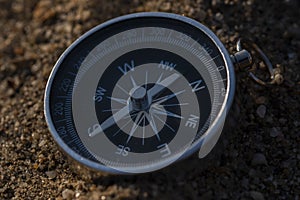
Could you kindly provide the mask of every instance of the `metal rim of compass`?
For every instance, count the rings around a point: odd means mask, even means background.
[[[208,28],[197,21],[193,19],[183,16],[177,14],[157,12],[148,12],[144,13],[138,13],[117,17],[101,24],[93,28],[81,36],[68,47],[59,58],[54,67],[51,73],[48,81],[46,87],[44,99],[44,111],[47,124],[50,131],[55,141],[64,152],[73,159],[82,164],[98,171],[101,171],[119,174],[124,174],[124,173],[110,167],[92,161],[74,152],[60,137],[55,127],[54,126],[50,112],[50,94],[51,88],[55,75],[63,61],[72,50],[77,47],[78,44],[86,38],[96,32],[110,25],[134,18],[147,17],[159,17],[173,20],[177,20],[191,25],[203,32],[214,44],[218,49],[224,61],[227,74],[227,89],[223,104],[218,114],[207,130],[204,135],[202,135],[198,142],[193,143],[190,148],[189,151],[182,155],[181,159],[185,158],[199,149],[200,149],[199,157],[203,157],[211,150],[207,150],[201,145],[207,140],[212,140],[216,134],[220,134],[221,131],[225,122],[225,118],[233,101],[235,88],[235,77],[233,65],[229,53],[217,36]]]

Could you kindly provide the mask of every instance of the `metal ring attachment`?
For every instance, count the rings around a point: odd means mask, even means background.
[[[273,68],[272,64],[268,58],[262,50],[254,43],[252,41],[243,39],[243,42],[249,50],[252,50],[257,54],[267,67],[270,75],[270,81],[264,81],[259,78],[255,75],[253,71],[257,70],[257,63],[253,63],[251,53],[250,53],[246,50],[242,48],[242,44],[241,39],[239,39],[236,46],[238,52],[231,56],[231,57],[233,61],[234,65],[241,69],[242,68],[249,67],[253,70],[249,71],[249,75],[253,80],[262,85],[271,85],[276,84],[278,85],[282,83],[284,79],[281,73],[281,72],[280,68]]]

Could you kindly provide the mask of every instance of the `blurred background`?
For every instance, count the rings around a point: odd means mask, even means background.
[[[151,199],[245,199],[261,200],[266,199],[300,199],[300,77],[300,2],[296,0],[280,0],[276,1],[262,0],[209,0],[114,0],[110,1],[58,0],[18,0],[12,1],[0,0],[0,181],[0,199]],[[78,175],[69,165],[66,158],[59,150],[47,128],[43,114],[43,98],[46,82],[53,66],[60,55],[78,37],[93,27],[109,19],[126,14],[146,11],[157,11],[177,13],[194,19],[209,27],[222,41],[230,53],[234,53],[236,40],[241,37],[251,39],[263,49],[270,59],[274,66],[283,70],[284,80],[283,84],[266,87],[257,84],[250,79],[245,71],[237,71],[237,85],[235,101],[232,107],[228,122],[231,128],[223,134],[222,150],[217,150],[215,157],[213,152],[205,161],[198,160],[197,155],[157,172],[133,176],[121,176],[101,174],[96,178],[89,178]],[[260,70],[266,73],[265,65],[259,63]]]

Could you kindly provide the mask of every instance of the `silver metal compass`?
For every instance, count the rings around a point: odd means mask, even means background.
[[[235,83],[233,63],[247,66],[251,61],[249,52],[242,51],[231,57],[215,34],[203,25],[196,21],[180,15],[165,13],[154,13],[150,12],[126,15],[109,21],[98,26],[89,31],[73,43],[61,56],[53,69],[47,84],[45,96],[45,115],[50,131],[58,145],[71,157],[80,163],[93,169],[115,173],[144,173],[160,169],[199,150],[199,154],[201,158],[207,155],[215,145],[221,133],[226,116],[234,96]]]

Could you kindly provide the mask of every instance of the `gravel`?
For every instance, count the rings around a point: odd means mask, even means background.
[[[241,1],[237,0],[213,1],[196,0],[168,1],[164,0],[98,1],[34,0],[30,1],[20,0],[10,1],[0,0],[0,166],[0,199],[99,199],[103,200],[116,199],[277,199],[299,199],[300,189],[300,153],[299,149],[300,133],[300,36],[300,4],[298,0],[282,0],[271,3],[267,0],[257,1],[253,0]],[[229,118],[230,126],[224,134],[219,147],[215,149],[217,157],[213,154],[200,161],[196,155],[157,172],[134,176],[120,176],[104,174],[91,178],[77,174],[54,142],[47,128],[43,114],[43,98],[45,86],[53,65],[64,50],[77,38],[91,28],[111,18],[130,13],[143,11],[161,11],[182,14],[200,21],[217,34],[230,53],[234,53],[236,40],[241,37],[251,39],[264,49],[274,66],[284,71],[284,81],[281,85],[264,87],[253,82],[245,71],[236,72],[237,84],[235,99]],[[259,72],[260,78],[267,78],[266,67],[260,63]]]
[[[262,193],[256,191],[252,191],[251,190],[250,195],[254,200],[264,200],[265,199]]]
[[[252,165],[254,166],[259,165],[267,165],[267,161],[265,155],[261,153],[257,153],[255,154],[254,155],[252,159],[251,164]]]
[[[257,109],[257,114],[260,118],[264,118],[266,114],[267,109],[265,105],[260,105]]]

